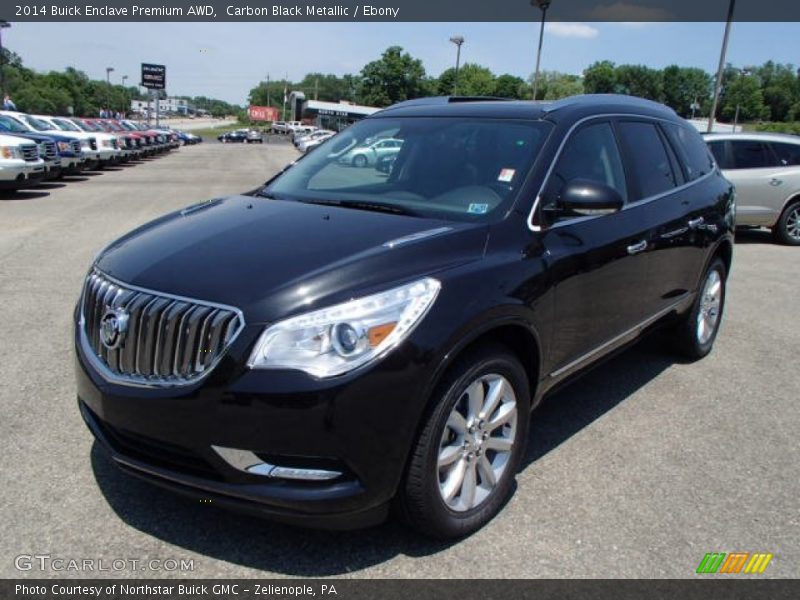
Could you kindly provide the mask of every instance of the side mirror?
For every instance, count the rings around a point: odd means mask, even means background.
[[[624,205],[624,201],[620,193],[612,187],[596,181],[584,179],[573,179],[567,184],[562,193],[558,205],[565,211],[581,215],[588,216],[611,214],[620,211]]]

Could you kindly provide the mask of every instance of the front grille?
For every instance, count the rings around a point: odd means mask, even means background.
[[[124,382],[152,385],[179,385],[195,381],[215,366],[244,325],[240,312],[234,308],[187,299],[133,287],[112,280],[95,269],[86,280],[82,301],[83,333],[93,355],[111,376]],[[103,316],[110,318],[110,311],[116,309],[119,317],[127,316],[127,328],[119,337],[121,341],[110,348],[101,340]]]
[[[112,141],[112,146],[114,149],[118,149],[119,147],[118,139],[117,138],[113,138]]]
[[[57,156],[57,152],[55,142],[51,141],[43,141],[40,145],[40,156],[46,160],[55,160]]]
[[[133,141],[131,138],[127,137],[123,140],[125,140],[125,145],[126,149],[131,149],[133,146]]]
[[[81,144],[79,140],[74,140],[69,144],[71,144],[71,148],[73,153],[77,154],[81,154]]]
[[[39,159],[39,154],[36,144],[23,144],[21,148],[22,155],[24,160],[30,162],[34,162]]]
[[[91,150],[96,151],[98,147],[96,138],[92,137],[88,139]]]

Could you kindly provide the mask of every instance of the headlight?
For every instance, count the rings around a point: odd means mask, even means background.
[[[423,279],[380,293],[287,319],[268,327],[261,335],[256,344],[248,362],[249,368],[278,369],[296,369],[321,378],[343,374],[379,358],[403,341],[423,318],[432,305],[441,287],[440,281],[430,278]]]
[[[72,150],[71,145],[67,142],[58,141],[57,145],[59,152],[71,152]]]
[[[0,154],[3,158],[7,159],[22,158],[22,154],[20,148],[15,146],[0,146]]]

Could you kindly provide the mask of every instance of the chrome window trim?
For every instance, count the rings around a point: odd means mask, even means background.
[[[236,307],[158,291],[126,283],[107,274],[94,265],[85,278],[79,301],[80,310],[78,324],[81,350],[86,359],[100,376],[109,382],[128,386],[146,388],[175,388],[188,386],[198,383],[208,376],[216,367],[236,340],[245,327],[245,320],[242,311]],[[86,332],[86,322],[84,314],[84,298],[86,291],[86,282],[93,273],[118,286],[133,291],[177,301],[219,309],[226,310],[236,314],[239,321],[239,326],[231,336],[230,340],[224,349],[209,365],[204,371],[196,375],[171,381],[154,379],[150,380],[143,376],[121,375],[114,372],[98,358],[88,339]]]
[[[587,122],[594,120],[621,118],[630,118],[638,120],[653,121],[675,124],[675,121],[659,117],[630,113],[605,113],[585,117],[579,120],[571,126],[561,143],[552,161],[536,196],[532,207],[527,219],[527,226],[531,232],[543,232],[543,227],[534,223],[534,217],[541,201],[541,197],[551,177],[555,167],[562,154],[567,143],[577,128]],[[700,183],[714,174],[713,170],[699,178],[662,193],[625,204],[622,211],[642,205],[681,191]],[[594,215],[571,218],[552,225],[546,229],[553,229],[578,222],[600,218],[608,215]]]

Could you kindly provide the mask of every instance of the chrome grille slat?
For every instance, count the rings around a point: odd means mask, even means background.
[[[86,279],[81,306],[83,344],[87,346],[85,354],[96,363],[102,373],[109,379],[135,385],[168,386],[187,384],[205,375],[219,360],[245,325],[240,311],[234,308],[139,288],[117,282],[95,269]],[[110,350],[103,344],[101,326],[103,316],[112,308],[127,313],[127,329],[118,348]]]
[[[36,144],[23,144],[21,147],[22,156],[25,161],[30,162],[36,161],[39,157],[39,153]]]

